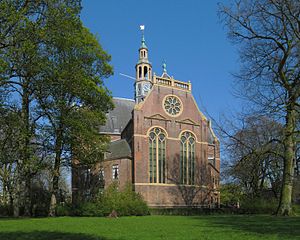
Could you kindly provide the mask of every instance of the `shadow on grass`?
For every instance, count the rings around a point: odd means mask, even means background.
[[[290,237],[293,239],[300,236],[300,217],[285,217],[267,216],[235,215],[229,216],[225,216],[219,215],[221,216],[212,216],[208,218],[209,223],[213,224],[215,226],[222,228],[229,228],[246,232],[258,234],[277,234],[280,238],[280,236],[285,237]]]
[[[16,231],[14,232],[0,232],[0,239],[3,240],[109,240],[106,238],[102,237],[98,237],[85,234],[77,233],[72,233],[56,232],[44,231],[24,232],[20,231]]]

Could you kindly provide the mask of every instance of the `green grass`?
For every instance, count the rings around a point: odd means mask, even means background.
[[[101,218],[73,217],[48,218],[32,219],[0,219],[0,240],[44,240],[48,239],[55,240],[111,240],[116,239],[120,240],[167,239],[174,240],[178,239],[217,240],[248,240],[261,239],[268,240],[273,239],[288,240],[300,239],[300,217],[286,217],[258,216],[224,215],[216,215],[212,216],[198,216],[194,217],[178,216],[157,216],[135,217],[124,217],[116,219]]]

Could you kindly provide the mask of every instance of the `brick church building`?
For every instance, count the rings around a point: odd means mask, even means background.
[[[136,75],[134,86],[135,99],[113,98],[115,108],[107,114],[107,120],[106,125],[100,127],[100,134],[110,135],[111,141],[108,149],[104,156],[104,160],[92,168],[75,166],[72,170],[72,188],[73,202],[79,202],[89,195],[109,186],[112,182],[117,182],[122,189],[126,184],[131,183],[135,191],[140,193],[150,207],[218,207],[220,202],[219,182],[220,176],[220,154],[219,141],[212,130],[210,122],[200,111],[192,94],[192,82],[186,82],[175,79],[167,73],[166,64],[163,64],[163,73],[159,76],[154,74],[148,55],[148,51],[143,34],[139,54],[138,61],[135,67]]]

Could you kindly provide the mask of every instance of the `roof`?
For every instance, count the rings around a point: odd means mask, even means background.
[[[108,148],[108,149],[105,160],[119,159],[124,158],[131,158],[131,151],[130,147],[128,143],[125,139],[121,139],[119,140],[118,140],[111,142]]]
[[[171,78],[168,74],[167,72],[163,72],[162,76],[160,77],[170,79]]]
[[[145,40],[144,35],[143,33],[142,38],[140,49],[147,49],[147,47],[145,43]]]
[[[161,77],[164,78],[168,78],[168,79],[172,78],[168,75],[167,70],[167,66],[165,61],[163,61],[162,68],[163,68],[163,72]]]
[[[107,120],[105,125],[100,127],[100,133],[121,134],[121,133],[128,123],[132,117],[132,111],[135,105],[135,101],[133,99],[119,98],[113,98],[113,102],[115,106],[115,108],[111,111],[106,114]]]

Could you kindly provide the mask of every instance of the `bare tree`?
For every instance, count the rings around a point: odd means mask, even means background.
[[[239,87],[239,91],[244,98],[252,103],[253,109],[275,116],[282,121],[284,130],[283,136],[284,152],[284,163],[283,178],[279,206],[277,212],[280,215],[292,215],[291,201],[295,164],[296,139],[297,133],[296,122],[297,110],[299,106],[300,86],[300,2],[292,0],[240,0],[238,1],[233,1],[231,7],[220,6],[220,13],[221,19],[228,29],[230,38],[240,46],[240,50],[241,68],[240,73],[235,76]]]
[[[282,175],[282,171],[283,147],[281,139],[282,135],[282,128],[281,124],[267,118],[255,115],[244,119],[243,126],[227,138],[223,143],[227,150],[229,161],[226,165],[224,172],[240,185],[243,189],[246,195],[252,198],[259,197],[265,190],[270,189],[273,191],[275,199],[279,196],[279,189],[277,185],[281,183]],[[223,135],[228,133],[223,131]]]

